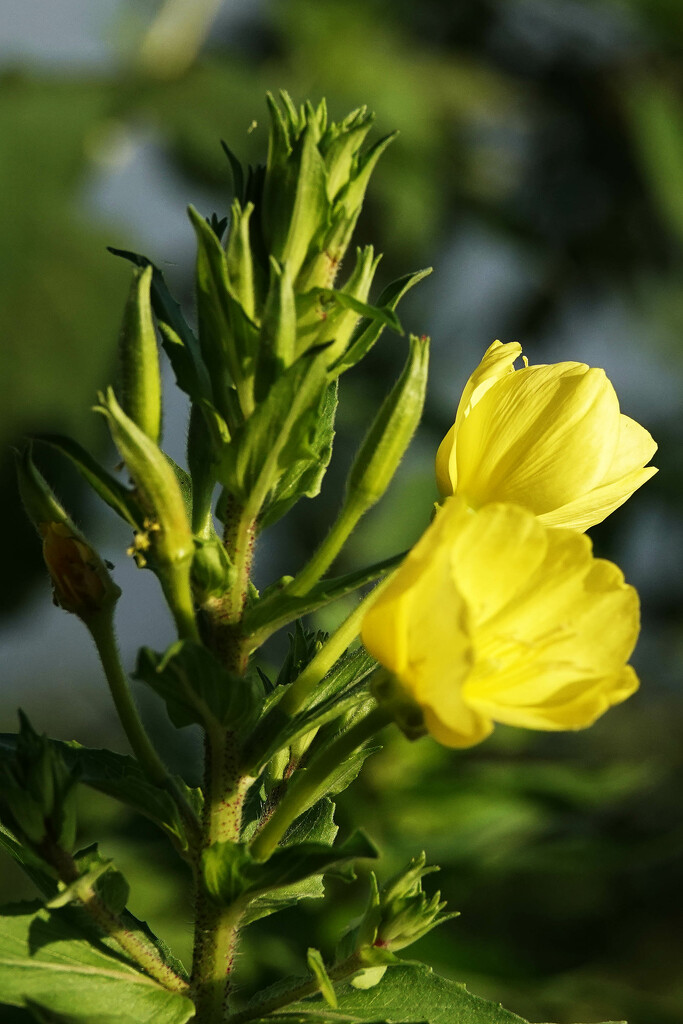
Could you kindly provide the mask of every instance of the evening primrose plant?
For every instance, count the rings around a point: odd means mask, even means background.
[[[419,423],[425,396],[429,347],[427,337],[405,338],[405,366],[374,415],[350,469],[339,514],[309,560],[258,592],[251,577],[254,552],[263,533],[303,498],[316,498],[331,458],[340,380],[389,329],[404,338],[395,308],[427,271],[410,272],[374,297],[373,279],[379,259],[371,246],[348,251],[370,176],[392,136],[368,144],[373,118],[364,108],[335,123],[323,104],[297,108],[285,93],[269,100],[270,134],[266,164],[246,170],[226,146],[235,193],[228,218],[189,212],[196,239],[196,332],[190,327],[156,266],[135,252],[116,252],[134,265],[121,331],[119,381],[99,394],[95,408],[109,428],[120,465],[108,469],[70,437],[41,436],[16,455],[21,497],[39,535],[57,607],[80,618],[93,640],[132,754],[125,755],[41,736],[21,713],[19,734],[0,737],[0,845],[29,875],[40,895],[33,901],[8,907],[0,919],[0,1003],[20,1008],[21,1018],[60,1024],[239,1024],[243,1022],[513,1024],[522,1019],[398,953],[456,916],[424,879],[435,870],[420,853],[385,882],[380,853],[366,831],[338,836],[334,797],[354,782],[387,726],[455,748],[483,742],[497,723],[542,730],[583,729],[639,685],[629,662],[639,631],[639,598],[614,564],[594,557],[584,530],[612,512],[656,471],[647,465],[656,447],[647,431],[621,413],[614,390],[602,371],[577,363],[513,368],[521,347],[495,341],[467,383],[455,420],[435,459],[442,501],[413,550],[338,577],[329,572],[356,524],[383,496]],[[199,789],[170,771],[142,723],[117,647],[115,613],[122,595],[112,569],[74,522],[34,463],[35,447],[48,447],[74,464],[92,490],[130,529],[129,557],[156,577],[178,634],[165,652],[142,647],[132,677],[153,691],[174,727],[198,726],[204,735],[204,775]],[[153,821],[185,864],[195,912],[193,961],[185,966],[129,908],[129,886],[102,844],[78,848],[77,783],[113,797]],[[327,877],[353,880],[360,865],[368,882],[367,908],[343,929],[335,952],[300,945],[301,973],[255,993],[240,983],[240,937],[254,922],[324,895]],[[163,451],[159,342],[190,405],[186,466],[179,466]],[[306,617],[337,600],[352,609],[331,636],[312,631]],[[264,642],[289,627],[289,652],[277,673],[259,656]]]

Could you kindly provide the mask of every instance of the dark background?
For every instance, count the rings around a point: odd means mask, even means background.
[[[341,805],[341,827],[363,821],[386,854],[385,875],[423,848],[442,868],[438,886],[461,916],[408,952],[531,1019],[569,1022],[627,1018],[633,1024],[680,1024],[683,1001],[683,783],[681,455],[683,159],[683,6],[679,0],[334,0],[172,4],[94,0],[8,0],[0,43],[0,534],[2,540],[0,729],[15,730],[18,704],[49,734],[126,750],[83,626],[52,607],[36,538],[18,507],[8,449],[28,432],[67,431],[114,464],[101,425],[89,411],[97,388],[111,381],[128,269],[105,251],[105,245],[140,249],[161,265],[191,315],[192,233],[183,208],[228,212],[230,181],[219,138],[249,162],[264,160],[267,134],[264,92],[286,88],[297,102],[326,96],[334,117],[364,103],[377,113],[378,132],[402,132],[379,164],[355,239],[385,253],[376,287],[405,272],[433,264],[435,271],[400,307],[405,327],[433,337],[433,371],[424,423],[390,493],[353,539],[339,568],[355,568],[411,544],[429,519],[435,447],[450,425],[462,384],[492,340],[519,340],[532,363],[574,358],[607,368],[626,413],[642,421],[659,441],[658,476],[593,534],[597,552],[617,561],[642,594],[644,630],[634,659],[642,691],[585,733],[546,735],[501,729],[481,747],[462,754],[394,738]],[[368,361],[344,378],[336,454],[321,500],[289,515],[262,548],[256,572],[262,582],[297,567],[334,513],[353,448],[406,353],[402,340],[386,334]],[[99,837],[134,885],[132,907],[185,955],[191,939],[184,877],[153,828],[107,800],[82,793],[83,844]],[[78,521],[112,561],[124,590],[118,621],[127,666],[142,642],[161,649],[173,633],[152,581],[129,565],[126,535],[61,466],[46,466]],[[350,889],[333,883],[329,917],[315,904],[253,928],[240,962],[243,984],[253,988],[284,970],[302,971],[307,945],[327,954],[365,893],[362,880]],[[197,773],[197,736],[174,734],[161,722],[158,741],[177,766]],[[164,415],[167,450],[181,460],[186,409],[170,394]],[[14,899],[31,888],[3,861],[2,896]],[[149,720],[164,714],[142,691],[138,697]]]

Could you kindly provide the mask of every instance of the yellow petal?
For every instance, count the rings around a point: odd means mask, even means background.
[[[538,517],[546,526],[557,526],[583,531],[601,522],[613,511],[627,501],[629,497],[658,471],[655,467],[646,467],[632,472],[614,482],[599,486],[577,499]]]
[[[535,517],[520,507],[511,505],[493,504],[480,509],[479,513],[452,523],[453,563],[458,589],[468,603],[473,622],[477,624],[491,617],[508,604],[545,558],[547,549],[546,532]]]
[[[475,507],[491,501],[508,501],[523,505],[539,515],[566,503],[600,483],[613,459],[619,433],[619,407],[614,390],[602,371],[574,363],[561,363],[550,366],[527,367],[497,381],[463,420],[456,438],[458,489]]]
[[[608,484],[620,480],[647,465],[654,455],[658,446],[648,431],[634,420],[621,413],[619,424],[619,435],[617,447],[608,470],[602,482]]]
[[[444,497],[454,493],[457,485],[457,470],[455,446],[455,438],[463,417],[468,415],[471,405],[475,404],[492,385],[503,376],[514,371],[513,363],[521,356],[522,348],[518,343],[503,344],[497,339],[487,350],[479,365],[468,379],[459,403],[454,424],[450,429],[438,449],[436,460],[436,473],[438,490]]]
[[[436,482],[441,496],[446,497],[454,493],[457,485],[457,471],[456,460],[454,456],[456,431],[455,423],[450,429],[439,446],[436,458]]]

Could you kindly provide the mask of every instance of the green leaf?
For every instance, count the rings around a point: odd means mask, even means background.
[[[195,723],[206,726],[217,725],[245,729],[262,702],[262,690],[252,675],[245,677],[230,674],[207,648],[188,640],[182,640],[173,644],[163,655],[143,647],[139,652],[134,677],[145,682],[164,699],[171,721],[178,728]]]
[[[272,890],[252,901],[247,909],[243,921],[245,925],[269,915],[294,905],[302,899],[316,899],[323,898],[325,894],[323,876],[319,873],[291,885]],[[326,797],[295,821],[286,834],[282,842],[282,846],[293,846],[305,842],[314,842],[331,847],[339,829],[334,820],[334,803]],[[246,840],[253,831],[253,828],[244,834]]]
[[[134,528],[139,527],[144,517],[132,491],[107,472],[86,449],[77,442],[68,437],[55,434],[43,434],[35,436],[34,440],[46,444],[68,458],[76,467],[80,474],[106,504]]]
[[[82,1013],[59,1013],[51,1010],[43,1004],[26,997],[25,1004],[30,1010],[35,1020],[40,1024],[120,1024],[120,1018],[107,1014],[94,1016],[87,1010]]]
[[[355,365],[365,356],[379,338],[385,325],[381,320],[364,315],[364,319],[356,326],[349,345],[333,368],[336,373],[341,374]],[[405,293],[432,272],[431,267],[420,271],[406,275],[389,284],[380,295],[377,301],[377,307],[386,311],[393,311]]]
[[[0,849],[4,850],[24,871],[46,898],[51,898],[57,893],[58,887],[56,880],[46,872],[43,862],[27,848],[21,845],[14,835],[4,826],[0,822]]]
[[[320,491],[321,485],[331,459],[333,443],[335,432],[334,428],[337,405],[337,384],[336,379],[323,393],[315,420],[314,431],[308,445],[309,451],[306,457],[295,461],[286,469],[260,518],[259,527],[263,529],[277,521],[302,497],[315,497]]]
[[[76,1008],[81,1020],[91,1022],[103,1017],[108,1023],[165,1024],[185,1024],[194,1014],[194,1005],[185,997],[168,991],[121,958],[112,956],[105,948],[93,945],[89,933],[78,927],[74,915],[62,912],[49,914],[34,903],[7,907],[0,919],[0,1001],[14,1006],[25,1006],[27,997],[47,1011],[68,1016]]]
[[[405,333],[396,314],[390,306],[373,305],[362,301],[342,290],[330,289],[316,289],[315,291],[322,301],[332,303],[344,309],[350,310],[369,321],[379,324],[381,329],[388,327],[402,337]]]
[[[287,692],[285,687],[278,687],[273,695],[267,716],[263,716],[259,727],[244,745],[244,761],[252,774],[257,773],[277,752],[297,738],[359,707],[368,697],[366,679],[376,666],[374,659],[363,650],[359,649],[343,656],[316,688],[314,698],[304,710],[292,716],[279,710],[276,702]]]
[[[333,985],[326,970],[322,956],[319,950],[310,947],[307,952],[307,961],[309,968],[317,981],[320,992],[328,1005],[334,1009],[337,1009],[338,1004]]]
[[[171,337],[162,330],[162,344],[172,365],[178,386],[197,402],[211,394],[211,383],[206,367],[203,362],[197,340],[187,324],[180,308],[171,295],[166,284],[163,274],[149,259],[133,252],[108,247],[111,253],[128,260],[138,267],[153,266],[153,275],[151,293],[152,308],[160,326],[170,329]]]
[[[304,842],[278,848],[266,862],[255,862],[245,846],[230,842],[216,842],[203,853],[204,880],[208,891],[218,902],[229,904],[244,896],[254,896],[297,883],[313,875],[330,874],[349,880],[354,879],[353,862],[360,858],[377,858],[377,849],[362,832],[357,831],[338,847],[316,842]]]
[[[153,820],[171,835],[185,844],[185,831],[176,804],[168,792],[150,782],[134,758],[109,751],[82,747],[75,741],[49,740],[61,753],[68,768],[73,772],[79,772],[79,781],[119,800]],[[12,759],[16,745],[16,736],[12,734],[0,734],[0,760]]]
[[[300,1016],[310,1024],[309,1014],[331,1022],[341,1020],[356,1023],[382,1020],[405,1024],[421,1020],[429,1024],[527,1024],[522,1018],[494,1003],[471,994],[464,985],[439,977],[425,965],[400,963],[389,969],[379,984],[368,990],[357,990],[347,983],[337,989],[338,1013],[330,1015],[323,1007],[320,998],[291,1004],[285,1008],[289,1021]]]
[[[320,581],[303,597],[287,595],[286,585],[290,578],[281,581],[266,589],[263,593],[260,601],[247,611],[245,618],[245,630],[258,638],[258,646],[268,636],[283,626],[348,594],[379,579],[402,562],[406,555],[405,551],[364,568],[336,577]]]

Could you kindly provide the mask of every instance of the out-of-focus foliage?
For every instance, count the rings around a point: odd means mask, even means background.
[[[617,560],[642,591],[646,622],[638,657],[642,693],[585,734],[535,737],[504,732],[469,753],[448,753],[426,739],[412,746],[399,738],[370,763],[366,785],[346,809],[346,826],[371,816],[375,840],[392,855],[386,876],[423,848],[442,868],[438,887],[461,914],[415,950],[442,972],[536,1020],[630,1019],[631,1024],[679,1024],[683,1002],[679,964],[683,958],[682,694],[683,421],[675,397],[682,381],[683,87],[683,8],[678,0],[372,0],[275,0],[237,7],[225,2],[205,46],[186,68],[139,58],[143,24],[123,25],[119,61],[96,72],[38,69],[15,62],[0,75],[0,235],[3,253],[0,280],[0,438],[4,447],[23,432],[68,430],[93,447],[102,438],[86,414],[98,386],[111,382],[116,339],[129,279],[126,266],[105,253],[104,245],[142,249],[182,284],[187,268],[174,250],[159,247],[158,223],[107,220],[83,205],[93,183],[112,180],[130,148],[149,148],[201,214],[228,212],[231,176],[218,141],[222,137],[246,161],[262,159],[266,136],[264,91],[285,88],[298,100],[325,95],[334,116],[362,103],[376,111],[379,131],[401,130],[377,171],[356,239],[385,251],[380,283],[432,262],[436,273],[405,301],[404,326],[433,334],[435,371],[423,431],[385,502],[367,518],[339,572],[405,549],[427,523],[434,490],[431,459],[453,416],[460,387],[494,336],[522,342],[535,362],[566,358],[605,363],[629,412],[646,424],[660,444],[658,477],[594,535],[599,551]],[[323,924],[316,905],[283,913],[267,936],[261,924],[250,927],[241,962],[243,984],[255,987],[306,964],[301,932],[326,955],[365,897],[362,882],[333,890],[333,911]],[[370,421],[387,374],[396,375],[400,353],[388,335],[359,372],[346,375],[332,472],[324,492],[332,519],[352,441]],[[0,606],[15,608],[28,586],[36,542],[11,493],[9,463],[3,460],[0,477],[5,548]],[[151,826],[83,796],[83,842],[90,841],[105,814],[114,834],[107,847],[135,888],[135,857],[161,857]],[[160,858],[145,906],[133,909],[182,952],[188,945],[186,910],[175,903],[176,869]],[[305,507],[279,524],[268,554],[267,576],[295,570],[325,528]],[[70,737],[70,726],[47,713],[37,726]],[[10,867],[3,895],[15,897],[18,882]],[[130,197],[139,210],[146,196]]]

